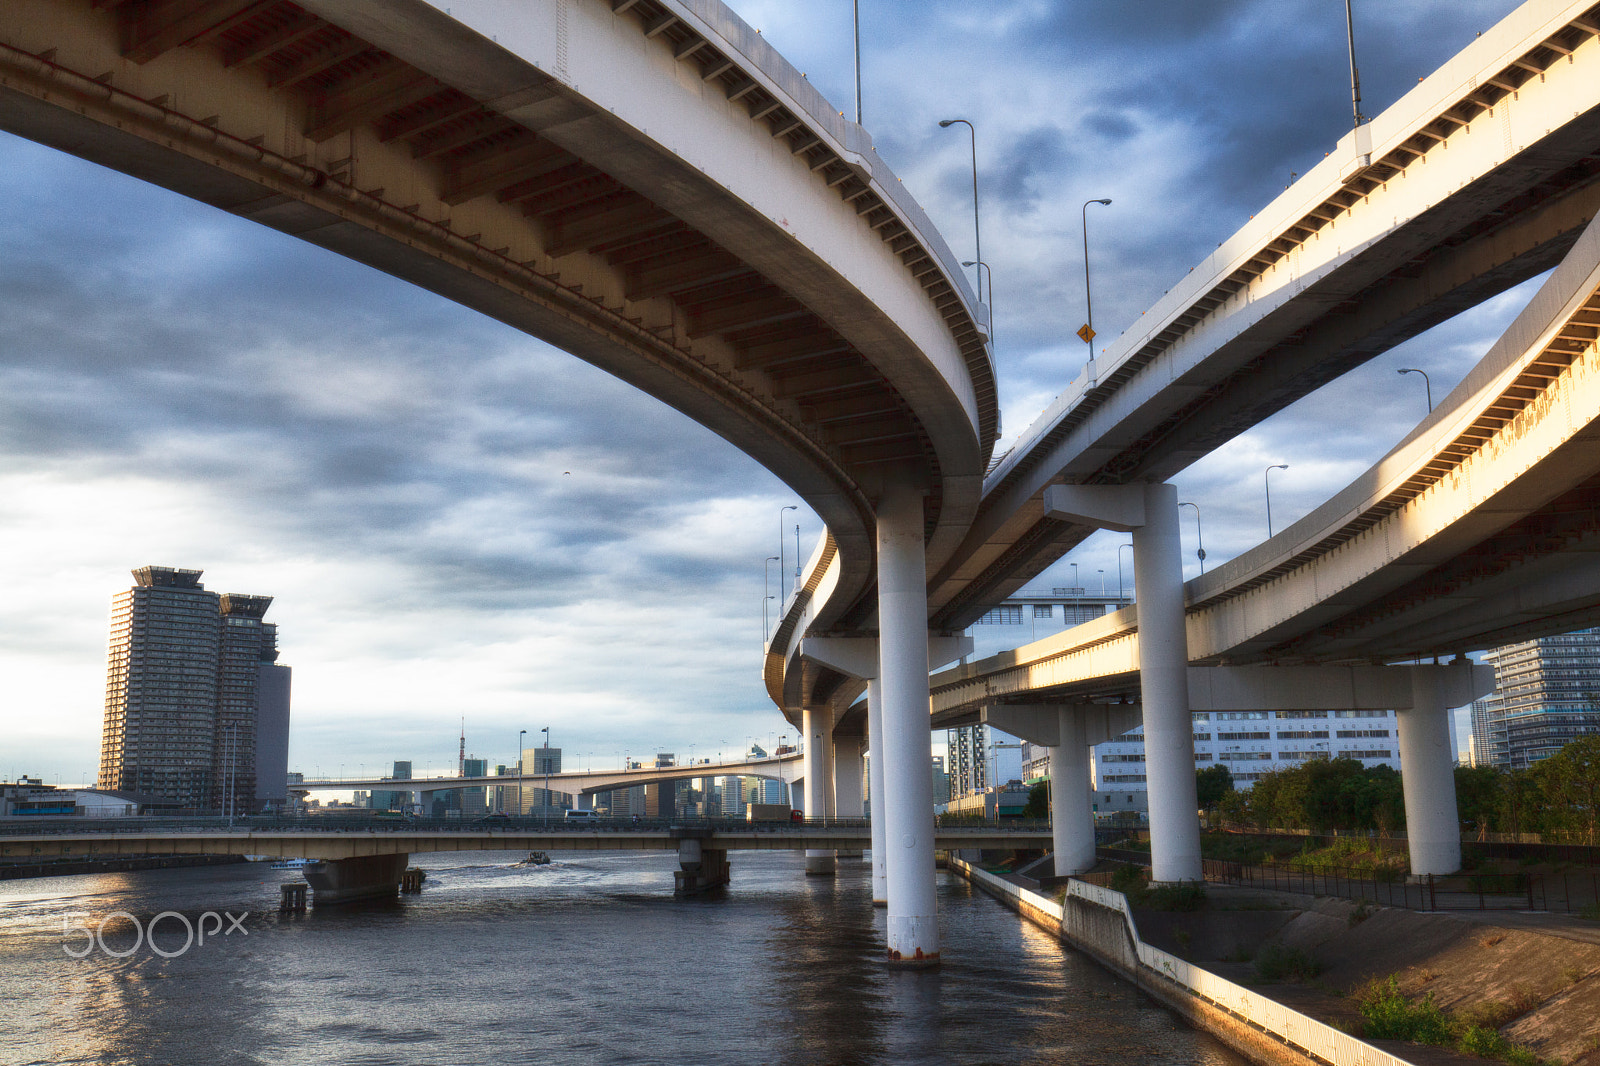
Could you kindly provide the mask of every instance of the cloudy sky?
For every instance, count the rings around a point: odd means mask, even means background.
[[[790,732],[758,680],[764,558],[778,551],[780,507],[799,501],[766,471],[696,424],[556,349],[332,254],[30,143],[0,134],[0,550],[9,562],[0,607],[0,774],[79,782],[97,765],[109,603],[140,564],[202,568],[214,590],[269,594],[295,689],[291,768],[322,774],[372,772],[399,757],[438,771],[453,767],[462,719],[471,753],[513,762],[516,732],[549,726],[572,768],[660,750],[716,756]],[[964,259],[972,253],[970,166],[965,128],[939,129],[938,119],[962,116],[977,124],[985,259],[993,265],[1003,417],[1008,437],[1021,431],[1083,364],[1081,202],[1109,196],[1090,218],[1097,328],[1111,337],[1335,143],[1350,123],[1343,12],[1339,0],[986,0],[862,0],[865,121],[879,148]],[[1520,307],[1526,286],[1446,324],[1314,395],[1179,476],[1180,495],[1202,506],[1209,562],[1218,564],[1262,539],[1261,468],[1274,462],[1274,524],[1298,518],[1366,467],[1425,413],[1420,379],[1395,379],[1398,366],[1425,367],[1442,398]],[[1375,114],[1514,7],[1512,0],[1357,0],[1358,52],[1367,114]],[[732,5],[844,111],[853,112],[849,0],[737,0]],[[1115,567],[1115,537],[1074,552],[1084,574]],[[808,553],[821,525],[801,507],[802,547]]]

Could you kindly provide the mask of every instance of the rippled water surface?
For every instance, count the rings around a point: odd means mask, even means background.
[[[868,864],[844,859],[837,879],[806,878],[799,855],[735,852],[732,888],[718,900],[674,900],[671,853],[588,853],[530,869],[508,853],[437,854],[413,859],[430,872],[424,893],[395,902],[279,916],[278,884],[300,877],[262,864],[0,882],[0,1063],[128,1063],[191,1066],[238,1063],[634,1064],[1167,1063],[1240,1064],[1244,1061],[957,878],[939,874],[945,966],[932,973],[887,972],[880,964],[884,911],[871,907]],[[135,943],[136,929],[166,910],[206,926],[206,940],[187,947],[181,919],[161,918],[154,942]],[[62,932],[65,924],[104,930],[92,946],[82,932]],[[223,915],[249,912],[240,929]]]

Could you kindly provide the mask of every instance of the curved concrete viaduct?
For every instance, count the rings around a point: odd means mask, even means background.
[[[1200,263],[1130,330],[1098,350],[1083,371],[989,471],[974,524],[959,549],[929,579],[929,630],[957,633],[1096,530],[1094,525],[1046,513],[1043,495],[1052,484],[1132,484],[1164,480],[1225,441],[1371,357],[1559,262],[1600,207],[1600,5],[1580,0],[1527,2],[1380,115],[1345,137],[1327,158]],[[864,690],[864,682],[800,654],[802,636],[829,632],[829,591],[845,577],[824,544],[776,630],[764,667],[770,695],[798,725],[801,706],[831,702],[849,732],[860,731],[861,710],[845,710]]]
[[[826,523],[833,579],[811,622],[841,632],[886,631],[883,705],[894,712],[884,760],[906,782],[904,810],[887,812],[902,848],[889,862],[896,884],[888,915],[890,960],[938,960],[925,745],[927,665],[922,655],[927,574],[946,565],[972,523],[999,420],[987,338],[956,261],[858,126],[846,121],[753,31],[715,0],[400,0],[19,0],[0,6],[0,128],[132,174],[405,278],[577,354],[687,413],[757,459],[798,492]]]
[[[929,564],[941,565],[967,531],[998,425],[993,372],[972,297],[955,259],[860,128],[844,119],[751,29],[715,0],[472,0],[444,5],[415,0],[19,0],[0,11],[0,128],[143,178],[412,281],[583,357],[687,413],[765,464],[822,516],[839,550],[841,579],[825,623],[851,625],[872,612],[874,510],[886,478],[903,480],[925,499]]]
[[[1035,421],[986,478],[981,509],[967,540],[930,586],[931,625],[940,629],[962,629],[1090,534],[1093,528],[1045,515],[1042,494],[1050,484],[1117,484],[1166,480],[1232,437],[1389,348],[1559,262],[1600,204],[1600,8],[1588,0],[1536,0],[1520,7],[1374,119],[1344,137],[1326,159],[1253,217],[1115,341],[1099,349],[1073,384]]]

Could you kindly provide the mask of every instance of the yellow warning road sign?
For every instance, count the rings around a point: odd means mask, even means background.
[[[1077,335],[1086,343],[1091,343],[1097,333],[1091,329],[1089,325],[1086,324],[1077,331]]]

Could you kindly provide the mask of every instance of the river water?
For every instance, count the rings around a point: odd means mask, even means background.
[[[279,916],[278,884],[300,877],[259,864],[0,882],[0,1062],[221,1066],[235,1063],[340,1064],[761,1064],[1198,1064],[1240,1066],[1245,1061],[956,877],[938,874],[945,964],[934,972],[889,972],[879,963],[885,912],[871,906],[868,863],[842,859],[838,878],[806,878],[798,853],[732,852],[733,884],[721,899],[676,900],[671,896],[673,853],[564,853],[547,867],[517,867],[515,854],[482,852],[415,856],[430,874],[423,893],[396,901]],[[135,936],[164,911],[153,941]],[[206,930],[204,941],[188,936],[183,919]]]

